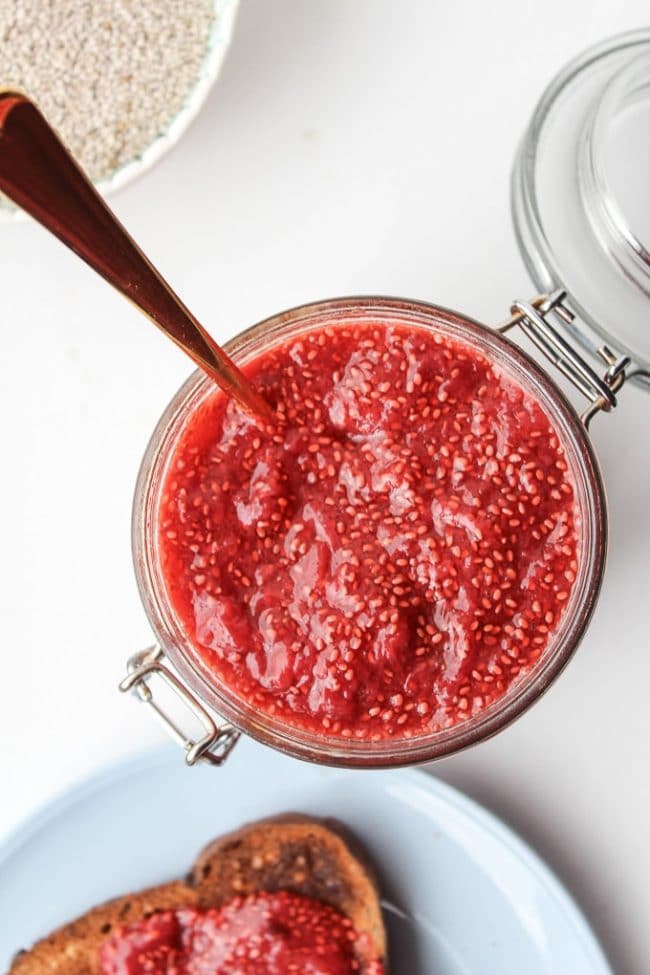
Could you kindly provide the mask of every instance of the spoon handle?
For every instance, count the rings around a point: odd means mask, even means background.
[[[62,241],[104,278],[138,307],[228,393],[233,395],[248,409],[265,418],[271,417],[270,408],[224,351],[218,346],[185,306],[119,222],[61,142],[39,110],[26,96],[18,92],[4,91],[0,93],[0,189],[10,198]]]

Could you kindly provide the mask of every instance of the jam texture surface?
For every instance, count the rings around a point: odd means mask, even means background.
[[[329,905],[301,896],[281,891],[274,893],[263,893],[235,899],[219,909],[203,911],[188,909],[161,912],[141,921],[116,929],[101,948],[101,965],[104,975],[288,975],[293,972],[305,975],[352,975],[362,971],[355,948],[360,940],[350,921]],[[364,970],[368,975],[383,975],[384,965],[377,959],[367,964]]]
[[[291,725],[342,739],[374,740],[407,738],[446,728],[477,714],[500,697],[542,656],[558,627],[577,575],[580,528],[573,481],[559,437],[539,402],[475,348],[428,330],[370,322],[315,330],[263,354],[246,367],[247,374],[277,412],[277,423],[265,430],[217,390],[187,419],[167,472],[157,525],[163,575],[171,604],[196,651],[221,683],[254,707]]]

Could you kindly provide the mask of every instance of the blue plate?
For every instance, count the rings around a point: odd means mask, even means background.
[[[364,772],[328,769],[304,764],[246,740],[241,742],[223,768],[186,768],[177,749],[157,749],[103,771],[61,796],[24,824],[0,846],[0,964],[4,970],[15,951],[106,898],[184,875],[200,847],[215,836],[257,818],[287,810],[335,817],[349,825],[364,841],[380,874],[390,941],[392,975],[558,975],[613,975],[582,914],[551,872],[521,840],[482,808],[434,778],[419,771]]]

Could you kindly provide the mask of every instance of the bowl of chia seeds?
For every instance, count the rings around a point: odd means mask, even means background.
[[[67,0],[0,0],[0,88],[19,88],[37,102],[38,106],[103,195],[123,186],[149,168],[176,143],[200,109],[218,75],[231,38],[239,0]],[[15,218],[21,212],[0,196],[0,219]]]

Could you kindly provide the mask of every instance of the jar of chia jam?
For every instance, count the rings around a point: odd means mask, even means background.
[[[630,181],[612,159],[610,142],[624,140],[630,108],[650,76],[650,33],[642,32],[614,39],[576,60],[553,82],[536,110],[514,171],[514,222],[541,295],[530,302],[515,302],[506,323],[495,329],[433,304],[382,297],[341,298],[302,306],[269,318],[233,339],[225,348],[273,409],[274,422],[257,421],[196,372],[171,401],[147,448],[134,497],[133,543],[137,581],[157,646],[131,659],[122,690],[135,690],[162,715],[185,748],[187,761],[223,761],[241,731],[297,757],[332,764],[369,767],[408,764],[436,759],[489,737],[515,719],[542,694],[572,656],[592,615],[604,569],[607,532],[604,491],[588,432],[589,421],[616,406],[616,394],[627,378],[648,383],[650,359],[644,279],[650,266],[638,227],[628,225],[621,187]],[[204,725],[201,736],[190,739],[162,710],[152,686],[155,675],[167,681]],[[512,339],[524,332],[588,401],[581,416],[546,372]],[[599,368],[573,344],[576,337],[602,360]],[[606,278],[610,297],[603,299],[599,285]]]

